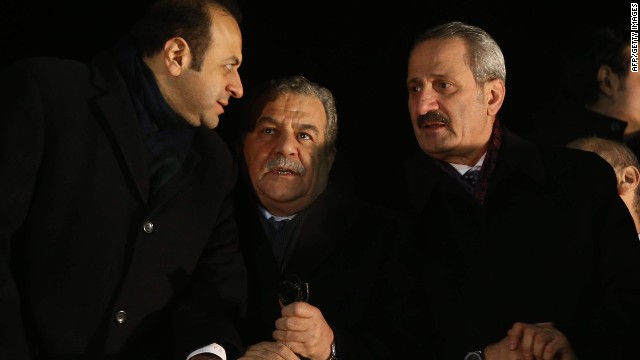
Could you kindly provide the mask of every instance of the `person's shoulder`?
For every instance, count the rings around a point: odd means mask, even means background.
[[[542,152],[547,161],[567,163],[568,162],[572,164],[572,167],[581,167],[585,165],[601,166],[610,167],[610,166],[607,162],[594,152],[576,149],[563,146],[541,146]]]
[[[542,154],[548,170],[555,175],[570,179],[579,179],[580,183],[615,182],[615,173],[609,163],[597,154],[593,152],[564,147],[565,146],[555,146],[551,147],[542,147]]]
[[[524,132],[525,137],[537,143],[552,146],[561,146],[573,139],[594,131],[590,115],[583,105],[566,101],[553,103],[542,107],[542,109],[534,113],[527,121],[529,129]]]
[[[78,77],[78,72],[88,73],[88,66],[85,62],[75,59],[45,56],[31,56],[16,60],[2,69],[3,81],[28,81],[28,79],[42,83],[49,81],[55,83],[59,83],[66,84],[70,78]]]

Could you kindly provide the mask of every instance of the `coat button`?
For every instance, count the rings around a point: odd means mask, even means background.
[[[121,310],[115,313],[115,319],[117,323],[121,324],[125,322],[127,318],[127,315],[125,311]]]
[[[143,231],[148,234],[152,233],[153,231],[154,226],[152,222],[148,221],[146,221],[143,226]]]

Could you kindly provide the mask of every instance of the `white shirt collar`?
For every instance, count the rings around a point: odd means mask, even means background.
[[[471,169],[478,170],[480,170],[484,161],[486,155],[486,151],[474,166],[470,166],[462,164],[448,163],[451,165],[461,174],[465,173]]]
[[[286,220],[290,220],[292,219],[297,215],[295,214],[288,216],[276,216],[272,214],[262,206],[259,206],[259,209],[261,213],[265,218],[266,219],[268,219],[272,217],[277,221]]]

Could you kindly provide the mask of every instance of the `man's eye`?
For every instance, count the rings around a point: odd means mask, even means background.
[[[300,132],[299,137],[305,140],[310,140],[312,139],[311,135],[310,135],[307,133],[301,133]]]
[[[420,86],[410,86],[409,88],[409,92],[414,93],[420,93],[418,92],[422,91],[422,87]]]
[[[226,67],[228,71],[232,72],[234,69],[234,64],[226,64],[225,67]]]
[[[269,135],[274,133],[276,131],[272,128],[265,128],[261,130],[262,133],[267,134]]]

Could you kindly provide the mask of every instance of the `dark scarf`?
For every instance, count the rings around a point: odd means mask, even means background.
[[[120,41],[115,49],[115,59],[129,90],[144,133],[147,139],[148,157],[150,173],[150,190],[152,196],[163,185],[168,182],[173,175],[178,172],[191,146],[195,130],[186,121],[173,111],[163,98],[153,74],[137,53],[132,39],[127,37]]]

